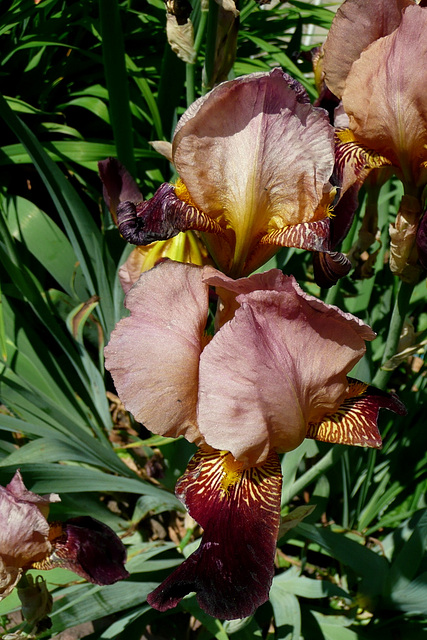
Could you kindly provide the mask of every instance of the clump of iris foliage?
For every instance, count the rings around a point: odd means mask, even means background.
[[[422,639],[427,632],[427,513],[426,380],[424,358],[427,337],[426,284],[423,278],[413,287],[406,287],[390,272],[388,229],[398,210],[403,188],[395,178],[387,181],[376,194],[359,192],[360,210],[340,250],[353,256],[353,270],[328,292],[314,283],[311,252],[284,248],[266,265],[294,275],[303,290],[363,319],[378,334],[351,376],[397,392],[409,411],[405,417],[382,411],[379,423],[384,445],[381,452],[307,440],[283,457],[282,517],[297,507],[313,505],[311,513],[293,529],[282,526],[270,599],[249,618],[223,623],[201,611],[194,596],[187,597],[174,609],[161,614],[147,605],[146,596],[198,545],[201,529],[188,517],[172,490],[196,448],[186,441],[152,436],[125,411],[103,366],[103,350],[117,321],[124,315],[123,292],[116,273],[132,249],[123,241],[103,201],[97,163],[109,156],[118,158],[135,177],[145,199],[172,177],[170,164],[149,145],[150,140],[170,140],[176,123],[185,108],[206,91],[215,74],[215,40],[219,11],[213,0],[204,6],[194,0],[191,18],[196,32],[194,62],[185,63],[173,52],[165,37],[166,11],[162,0],[85,2],[53,0],[7,0],[1,4],[0,27],[1,56],[0,241],[0,485],[6,485],[19,467],[27,487],[40,494],[58,492],[62,501],[51,505],[50,520],[63,520],[89,514],[113,528],[127,547],[129,579],[109,586],[90,585],[62,568],[43,573],[54,599],[51,630],[40,630],[37,637],[48,638],[82,623],[94,623],[84,636],[92,639],[191,638],[295,640]],[[317,96],[309,51],[317,42],[305,34],[329,29],[336,7],[298,0],[261,7],[252,0],[241,3],[236,58],[228,78],[280,66],[303,84],[313,101]],[[373,205],[378,207],[378,229],[374,244],[362,252],[356,250],[364,211]],[[16,632],[18,599],[14,592],[0,603],[0,633]],[[403,320],[402,339],[396,340]]]

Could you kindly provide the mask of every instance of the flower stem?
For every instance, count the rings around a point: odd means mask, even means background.
[[[388,334],[381,365],[374,378],[372,384],[381,389],[385,389],[393,370],[384,369],[383,366],[397,351],[399,341],[408,309],[410,300],[414,287],[414,283],[408,283],[401,281],[397,295],[393,311]]]
[[[205,92],[210,89],[210,84],[214,71],[216,48],[216,41],[218,20],[219,6],[214,0],[209,0],[209,8],[207,24],[207,32],[205,58],[204,91]]]
[[[202,8],[196,35],[194,43],[194,49],[196,53],[196,59],[194,63],[186,63],[186,93],[187,107],[193,103],[196,97],[195,94],[195,72],[197,60],[197,55],[200,49],[203,37],[206,27],[208,12]]]

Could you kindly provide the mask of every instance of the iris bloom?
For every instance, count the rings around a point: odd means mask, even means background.
[[[126,293],[139,277],[141,273],[150,269],[163,259],[167,258],[180,262],[188,262],[201,266],[210,263],[206,248],[197,236],[191,230],[184,233],[179,233],[170,239],[156,241],[145,246],[139,246],[134,249],[123,264],[119,267],[118,275],[121,286]],[[121,202],[131,202],[135,206],[143,201],[143,197],[135,181],[125,167],[116,158],[108,158],[98,163],[99,174],[103,184],[103,197],[115,223],[117,224],[117,208]]]
[[[393,272],[408,280],[419,277],[419,270],[416,266],[415,236],[423,211],[423,191],[427,183],[427,95],[425,89],[427,81],[427,7],[419,5],[412,0],[382,0],[374,3],[369,0],[346,0],[337,12],[325,45],[323,65],[327,87],[341,99],[349,121],[348,129],[338,130],[338,166],[343,176],[343,190],[348,189],[353,183],[360,184],[372,168],[391,167],[403,184],[405,192],[395,224],[391,228],[391,252],[390,265]]]
[[[280,519],[281,469],[277,453],[293,450],[307,437],[329,442],[376,447],[382,446],[376,423],[380,406],[403,412],[400,401],[363,383],[346,378],[348,373],[365,352],[365,341],[376,337],[370,328],[357,318],[304,293],[293,278],[274,270],[235,281],[210,266],[201,268],[167,261],[143,274],[125,298],[131,315],[119,322],[106,349],[106,367],[111,371],[119,396],[138,421],[156,434],[175,437],[182,435],[200,447],[176,486],[176,493],[204,531],[200,547],[148,597],[149,604],[162,611],[173,607],[188,593],[195,590],[201,607],[212,616],[229,619],[248,616],[267,599],[274,570],[274,554]],[[220,299],[214,337],[206,335],[209,287],[215,287]]]
[[[119,539],[110,528],[90,517],[74,518],[62,523],[48,523],[46,519],[49,511],[49,504],[60,501],[58,494],[40,496],[26,489],[19,470],[6,487],[0,487],[0,511],[2,522],[0,529],[0,600],[7,596],[13,589],[25,571],[30,568],[49,569],[59,566],[67,568],[97,584],[110,584],[129,576],[123,566],[126,556],[124,547]]]
[[[184,230],[193,229],[199,231],[218,268],[232,277],[247,275],[266,262],[282,246],[298,247],[314,251],[329,251],[329,215],[337,191],[329,181],[334,167],[334,132],[324,110],[313,107],[303,87],[278,68],[268,73],[256,73],[220,84],[189,107],[178,123],[171,146],[166,143],[157,146],[174,164],[180,178],[176,184],[163,184],[149,201],[138,204],[122,202],[117,209],[119,230],[130,243],[142,245],[157,239],[169,238]]]

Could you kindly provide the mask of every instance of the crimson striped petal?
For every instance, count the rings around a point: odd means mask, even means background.
[[[151,199],[143,202],[123,201],[117,205],[117,219],[119,230],[128,243],[138,245],[146,245],[158,240],[165,240],[176,236],[179,232],[194,229],[205,232],[223,234],[222,230],[218,223],[205,214],[192,204],[185,201],[178,197],[175,186],[169,183],[165,183],[160,186]]]
[[[281,469],[277,454],[272,451],[262,465],[244,469],[242,463],[237,462],[229,452],[213,450],[207,452],[199,450],[192,459],[176,487],[176,495],[186,506],[190,514],[205,530],[199,548],[172,573],[147,599],[150,605],[162,612],[175,606],[186,594],[195,591],[201,608],[212,616],[222,619],[242,618],[250,615],[267,600],[274,572],[274,557],[280,519]]]
[[[330,218],[326,218],[316,221],[296,224],[287,226],[282,229],[275,230],[263,236],[260,240],[260,244],[266,244],[289,247],[294,247],[314,251],[328,251],[330,247]]]
[[[349,386],[347,397],[334,414],[327,415],[321,422],[308,424],[307,437],[321,441],[332,443],[377,448],[381,448],[382,442],[377,425],[378,414],[380,408],[386,408],[400,415],[404,415],[406,410],[403,404],[395,395],[382,391],[357,380],[349,379]]]

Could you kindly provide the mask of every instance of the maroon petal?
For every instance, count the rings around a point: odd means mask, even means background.
[[[377,448],[381,448],[382,444],[381,438],[377,425],[379,409],[386,408],[400,415],[406,415],[406,408],[396,395],[383,391],[359,381],[349,378],[349,388],[347,397],[334,414],[326,415],[320,423],[310,423],[307,432],[307,437],[326,442],[333,443]]]
[[[103,184],[103,197],[113,217],[115,218],[117,208],[120,202],[127,201],[131,201],[137,203],[143,201],[143,197],[137,186],[135,181],[124,165],[114,158],[109,158],[99,162],[98,167],[100,177]]]
[[[191,516],[203,527],[204,531],[200,547],[154,591],[146,598],[150,605],[162,612],[176,606],[186,594],[195,590],[200,607],[210,615],[222,619],[242,618],[250,615],[267,600],[274,572],[274,557],[280,518],[281,474],[280,462],[276,453],[272,452],[263,465],[244,469],[242,464],[235,461],[230,453],[215,451],[209,453],[200,451],[192,458],[185,473],[177,484],[176,494],[188,509]]]
[[[338,282],[338,280],[348,274],[351,268],[351,263],[347,257],[343,254],[338,252],[315,252],[313,255],[313,259],[314,277],[317,284],[323,288],[329,288]]]
[[[420,221],[417,232],[416,241],[419,261],[424,269],[427,270],[427,211],[426,211]]]
[[[83,516],[70,519],[63,523],[59,522],[51,523],[50,540],[54,550],[51,556],[45,561],[33,564],[36,568],[45,569],[51,569],[58,566],[69,569],[92,583],[103,585],[112,584],[129,576],[124,566],[126,559],[126,550],[120,539],[108,526],[89,516]]]
[[[118,226],[121,234],[129,243],[137,245],[145,245],[158,240],[165,240],[173,237],[180,232],[191,229],[222,234],[222,229],[216,222],[208,217],[194,206],[180,199],[176,194],[174,185],[165,182],[159,188],[151,199],[136,205],[130,201],[120,203],[117,209]]]

